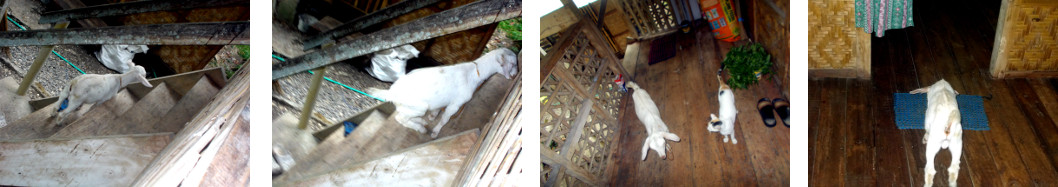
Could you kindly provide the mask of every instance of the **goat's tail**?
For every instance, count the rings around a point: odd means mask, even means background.
[[[637,90],[641,88],[635,83],[630,81],[626,83],[627,88],[631,89],[635,89]]]
[[[942,142],[941,144],[941,148],[945,148],[945,149],[949,147],[949,141],[957,137],[956,133],[962,133],[960,132],[953,132],[953,128],[961,128],[961,123],[957,121],[962,117],[953,111],[949,115],[949,119],[947,125],[945,129],[945,138]],[[956,129],[954,130],[958,130],[960,129]]]
[[[391,100],[388,97],[390,94],[389,90],[381,89],[371,87],[373,88],[370,88],[366,89],[367,93],[377,98],[388,101],[389,100]]]

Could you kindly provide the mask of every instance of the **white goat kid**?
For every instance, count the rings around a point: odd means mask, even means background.
[[[405,75],[392,84],[388,90],[373,88],[369,89],[370,94],[396,104],[397,108],[394,115],[397,122],[407,127],[422,133],[426,132],[424,116],[428,110],[434,116],[440,117],[431,134],[432,137],[436,138],[440,130],[448,121],[464,104],[470,100],[476,88],[493,74],[498,73],[509,79],[517,73],[517,67],[518,59],[516,54],[507,49],[498,49],[489,52],[475,60],[470,62],[446,66],[416,69]],[[443,108],[445,113],[441,116],[435,115]]]
[[[934,160],[936,155],[940,149],[948,149],[951,154],[951,162],[948,169],[949,175],[948,181],[950,186],[956,186],[962,149],[962,138],[961,115],[957,105],[956,96],[959,93],[953,89],[947,81],[941,80],[931,86],[914,90],[909,93],[914,94],[927,93],[927,106],[925,118],[924,128],[926,132],[923,138],[923,144],[926,144],[926,149],[925,182],[925,186],[932,186],[933,179],[937,171],[934,166]]]
[[[76,111],[83,104],[99,104],[111,99],[115,94],[128,85],[133,84],[138,82],[147,87],[153,87],[145,77],[146,73],[143,67],[134,64],[129,60],[127,66],[133,67],[129,71],[123,74],[85,74],[74,78],[69,83],[61,92],[57,101],[57,124],[62,125],[70,112]]]
[[[737,112],[738,112],[735,106],[735,101],[732,89],[727,84],[723,82],[719,74],[718,75],[718,79],[720,83],[718,95],[719,103],[719,113],[720,117],[718,118],[716,114],[710,114],[711,119],[710,123],[707,127],[708,130],[712,132],[718,132],[724,137],[723,141],[726,143],[730,137],[732,144],[737,144],[737,140],[735,137],[734,125],[736,120]],[[721,126],[718,129],[717,126]]]
[[[637,116],[644,125],[644,126],[647,131],[647,135],[642,150],[642,159],[645,160],[649,149],[654,149],[662,159],[666,159],[666,152],[669,148],[666,141],[667,140],[678,142],[681,140],[677,135],[670,133],[667,127],[660,117],[660,113],[658,109],[648,93],[633,82],[627,82],[627,88],[634,90],[632,96]]]

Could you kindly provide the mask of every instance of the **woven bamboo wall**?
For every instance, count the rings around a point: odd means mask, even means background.
[[[116,17],[111,19],[103,19],[114,25],[136,25],[199,22],[243,21],[249,21],[249,7],[215,7],[189,10],[149,12]],[[182,73],[203,69],[224,46],[213,45],[209,46],[167,46],[150,46],[148,53],[157,55],[177,73]],[[113,3],[128,2],[126,0],[110,1],[104,3]],[[119,22],[121,24],[113,24],[115,22]]]
[[[432,39],[418,42],[412,44],[424,54],[433,58],[439,62],[446,64],[453,64],[465,62],[473,60],[481,56],[486,44],[496,28],[496,24],[489,25],[455,33],[450,34]],[[465,5],[475,1],[473,0],[455,0],[440,2],[411,12],[397,17],[387,22],[383,23],[383,28],[387,28],[405,23],[440,12]]]
[[[821,0],[817,1],[809,1],[808,5],[809,9],[808,14],[809,30],[808,49],[810,76],[814,77],[823,76],[827,77],[870,78],[870,42],[871,36],[855,26],[855,8],[853,0]]]
[[[1055,28],[1055,23],[1058,23],[1058,1],[1026,0],[1015,0],[1013,1],[1003,1],[997,31],[993,52],[991,72],[993,76],[998,78],[1009,77],[1058,77],[1058,28]]]
[[[560,55],[552,61],[544,64],[554,64],[545,76],[541,84],[540,148],[542,156],[541,183],[545,185],[566,186],[582,186],[586,184],[600,184],[599,179],[606,177],[606,169],[612,162],[611,153],[617,148],[612,144],[615,140],[618,128],[619,107],[624,93],[619,91],[619,87],[610,80],[623,71],[611,53],[599,52],[599,39],[588,38],[585,32],[598,32],[590,28],[581,31],[580,27],[573,27],[562,33],[575,35],[563,38],[573,42],[559,42],[567,45],[552,48],[562,52],[548,55]],[[590,22],[579,22],[584,25]]]

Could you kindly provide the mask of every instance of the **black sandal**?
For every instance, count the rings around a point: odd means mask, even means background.
[[[776,111],[783,122],[784,126],[789,127],[789,102],[788,102],[784,99],[780,98],[776,98],[771,102],[773,103],[775,107],[775,111]]]
[[[776,121],[775,116],[773,112],[774,111],[774,107],[769,99],[765,98],[761,98],[763,99],[759,100],[757,108],[765,125],[770,128],[775,126],[776,125]]]

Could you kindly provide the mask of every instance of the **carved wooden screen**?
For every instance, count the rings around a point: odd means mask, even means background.
[[[571,27],[563,32],[564,36],[557,44],[545,59],[549,59],[544,67],[550,67],[542,80],[540,91],[541,116],[540,120],[541,140],[540,144],[542,158],[541,183],[547,186],[571,186],[598,185],[605,176],[606,169],[612,162],[611,154],[615,148],[613,144],[616,137],[621,100],[624,94],[612,80],[623,71],[613,55],[608,53],[596,28],[581,25]]]
[[[676,29],[677,25],[677,21],[675,15],[673,6],[669,0],[621,0],[622,6],[631,24],[635,29],[637,36],[641,37]]]

